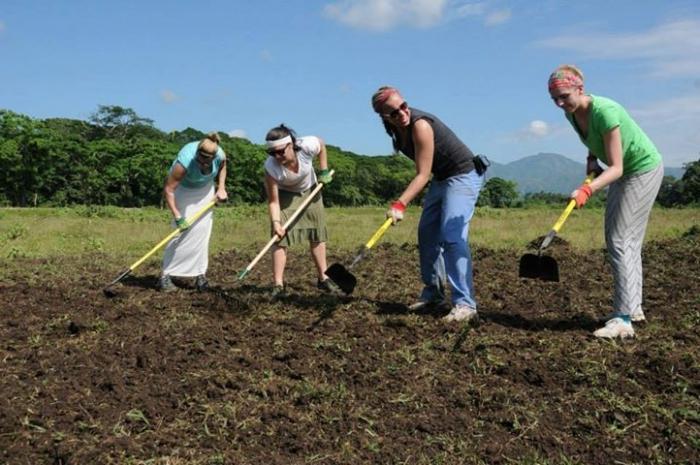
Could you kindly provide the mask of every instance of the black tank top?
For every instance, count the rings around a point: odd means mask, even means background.
[[[431,170],[436,180],[441,181],[453,176],[468,173],[474,169],[473,152],[439,119],[433,115],[414,108],[410,108],[411,113],[409,131],[409,135],[406,141],[399,147],[402,153],[415,161],[415,149],[412,135],[414,123],[420,119],[426,120],[433,129],[434,137],[434,150],[433,161]]]

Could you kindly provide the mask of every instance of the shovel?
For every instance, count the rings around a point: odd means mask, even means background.
[[[347,294],[351,294],[356,286],[357,279],[349,270],[353,268],[358,262],[367,257],[370,250],[374,245],[384,234],[392,224],[392,219],[388,218],[369,240],[360,250],[358,254],[347,268],[338,263],[332,264],[324,273],[334,282],[335,282],[342,291]]]
[[[296,220],[304,211],[321,189],[323,188],[324,184],[319,182],[315,188],[297,209],[291,217],[286,221],[282,227],[286,231],[293,225]],[[241,271],[238,276],[238,280],[241,280],[247,276],[253,268],[265,254],[274,244],[282,239],[281,237],[274,235],[257,255],[244,270]],[[329,175],[333,176],[334,170],[331,170]]]
[[[545,281],[550,281],[559,282],[559,275],[558,264],[554,258],[550,256],[543,256],[542,253],[550,244],[576,205],[575,199],[571,199],[566,208],[552,228],[547,234],[541,243],[536,254],[526,254],[521,257],[519,265],[519,276],[526,278],[541,279]],[[590,173],[583,182],[588,185],[594,177],[594,173]]]
[[[176,228],[155,246],[151,250],[125,270],[115,279],[106,286],[103,290],[104,295],[108,297],[112,297],[116,294],[112,287],[135,270],[140,265],[152,255],[172,239],[172,238],[181,233],[180,229]],[[187,222],[191,225],[210,209],[216,205],[217,201],[213,200],[189,218],[187,218]]]

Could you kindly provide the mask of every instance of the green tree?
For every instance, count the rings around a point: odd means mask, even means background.
[[[683,165],[685,170],[681,180],[682,184],[681,193],[683,204],[700,203],[700,158],[696,161],[692,162]]]
[[[477,205],[478,206],[489,206],[497,208],[510,207],[518,198],[517,184],[515,182],[506,180],[498,177],[493,177],[487,181],[481,191]]]

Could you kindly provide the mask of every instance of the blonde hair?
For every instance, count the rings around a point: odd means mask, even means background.
[[[564,64],[557,67],[554,72],[561,71],[561,72],[574,74],[576,76],[583,82],[584,80],[584,75],[582,71],[576,66],[571,64]]]
[[[220,135],[216,132],[211,132],[205,136],[205,137],[198,145],[198,150],[202,149],[203,153],[210,154],[213,158],[217,154],[221,140]]]

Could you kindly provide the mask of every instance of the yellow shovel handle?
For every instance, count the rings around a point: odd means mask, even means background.
[[[560,229],[574,208],[576,204],[575,200],[571,199],[566,208],[562,214],[552,228],[552,230],[558,233]],[[595,176],[595,173],[590,173],[584,181],[584,184],[590,184]]]
[[[388,218],[378,230],[374,234],[365,245],[365,249],[370,249],[384,234],[389,228],[392,224],[392,218]]]
[[[177,228],[173,231],[155,246],[146,254],[142,258],[138,260],[128,268],[132,271],[146,260],[158,250],[173,238],[181,232],[179,228]],[[187,222],[191,225],[205,213],[214,206],[217,204],[216,200],[214,200],[204,206],[204,207],[189,218],[187,218]]]

